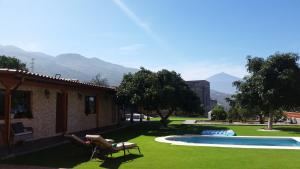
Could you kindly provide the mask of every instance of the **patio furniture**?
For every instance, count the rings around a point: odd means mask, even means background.
[[[89,146],[91,144],[90,141],[85,141],[79,137],[73,134],[69,135],[65,135],[66,139],[67,137],[71,142],[76,144],[79,145]],[[115,141],[112,139],[104,139],[108,142],[112,143]],[[97,135],[91,135],[94,136],[99,136]]]
[[[33,128],[31,127],[24,127],[23,123],[21,122],[16,122],[18,123],[13,123],[11,124],[12,130],[12,136],[13,144],[15,144],[19,142],[27,141],[33,138]]]
[[[68,140],[76,145],[83,147],[91,147],[91,145],[89,141],[85,141],[80,138],[77,136],[73,134],[71,135],[65,135],[65,136]]]
[[[94,156],[95,152],[94,153],[95,145],[91,144],[91,141],[87,140],[84,140],[77,136],[73,134],[69,135],[65,135],[65,136],[69,141],[78,146],[88,149],[90,149],[92,153],[91,160],[93,156]],[[115,141],[112,139],[105,139],[107,142],[112,143]],[[97,135],[92,135],[95,136],[99,136]]]
[[[112,156],[113,153],[118,153],[116,152],[123,151],[124,153],[124,157],[126,154],[126,149],[128,153],[130,153],[129,150],[132,149],[137,149],[139,152],[140,155],[141,153],[138,145],[134,143],[124,142],[116,143],[112,143],[107,141],[100,135],[86,135],[86,138],[92,141],[90,143],[94,145],[94,149],[92,154],[91,159],[94,157],[95,153],[99,153],[104,155],[108,155],[109,154]]]

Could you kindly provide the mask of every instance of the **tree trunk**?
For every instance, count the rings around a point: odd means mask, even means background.
[[[149,111],[147,111],[147,121],[150,121],[150,118]]]
[[[157,109],[156,111],[157,113],[160,117],[161,118],[160,122],[166,127],[167,127],[167,120],[168,116],[162,116],[164,115],[160,112],[161,111]]]
[[[160,110],[157,109],[156,112],[160,117],[162,120],[164,118],[162,114],[161,115]]]
[[[165,116],[165,119],[168,119],[170,115],[174,112],[173,110],[169,110],[168,114]]]
[[[272,130],[273,122],[273,113],[270,112],[269,114],[268,121],[268,130]]]
[[[263,114],[259,114],[259,120],[260,124],[264,124],[264,119]]]
[[[143,115],[144,114],[140,113],[140,122],[144,121],[143,120]]]
[[[133,122],[133,112],[131,110],[130,114],[131,112],[130,121],[132,124]]]

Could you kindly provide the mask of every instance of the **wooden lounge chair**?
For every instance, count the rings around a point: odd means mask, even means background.
[[[90,154],[92,154],[90,159],[92,159],[93,155],[94,157],[95,151],[94,153],[95,146],[93,143],[92,145],[90,141],[85,141],[79,137],[73,134],[69,135],[65,135],[65,136],[69,141],[78,146],[88,149],[90,149],[92,153]],[[107,141],[108,143],[112,143],[115,141],[112,139],[105,139],[105,141]],[[98,135],[94,135],[92,136],[96,136]]]
[[[90,142],[82,140],[82,139],[77,136],[73,134],[69,135],[65,135],[65,136],[68,140],[76,145],[83,147],[91,147],[91,146]]]
[[[140,152],[138,153],[141,154],[140,150],[137,144],[133,143],[126,142],[114,143],[109,142],[99,135],[86,135],[86,138],[92,141],[90,143],[94,145],[94,149],[92,154],[91,159],[94,157],[95,153],[106,155],[110,154],[112,157],[112,154],[117,152],[122,151],[124,152],[124,157],[126,154],[126,149],[128,153],[130,153],[129,150],[132,149],[136,149]]]

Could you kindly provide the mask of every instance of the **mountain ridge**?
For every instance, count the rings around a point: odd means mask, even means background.
[[[224,72],[223,72],[210,76],[209,78],[205,79],[210,82],[210,85],[211,89],[227,94],[234,94],[236,92],[236,88],[233,86],[233,82],[239,80],[241,80],[241,78],[234,76]]]
[[[241,78],[237,77],[234,76],[224,72],[223,72],[210,76],[209,78],[205,79],[210,82],[210,95],[211,99],[216,100],[217,100],[218,104],[222,105],[225,109],[227,111],[228,111],[230,107],[228,101],[227,103],[226,98],[231,97],[231,95],[235,93],[236,92],[236,88],[233,86],[233,82],[239,80],[241,80]]]
[[[126,67],[121,65],[116,64],[105,61],[98,58],[89,58],[77,53],[65,53],[54,56],[41,52],[32,52],[24,50],[15,46],[9,45],[8,46],[0,45],[0,55],[4,55],[18,58],[23,62],[29,67],[33,57],[34,61],[34,72],[47,75],[52,76],[56,74],[61,74],[61,76],[65,78],[76,79],[83,81],[89,81],[96,76],[96,74],[100,73],[102,77],[107,79],[110,85],[118,85],[121,81],[124,74],[131,72],[136,72],[138,69]]]

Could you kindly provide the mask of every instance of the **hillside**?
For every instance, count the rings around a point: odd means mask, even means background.
[[[119,65],[107,62],[97,58],[88,58],[79,54],[75,54],[69,53],[65,54],[61,54],[55,57],[44,53],[36,52],[29,52],[14,46],[0,46],[0,55],[14,56],[15,57],[26,63],[28,67],[30,67],[30,63],[33,57],[34,61],[34,72],[52,76],[56,74],[61,74],[61,76],[65,78],[76,79],[83,81],[90,81],[96,74],[101,73],[102,77],[107,78],[110,85],[118,85],[122,79],[122,78],[125,73],[138,71],[137,69],[129,68]]]
[[[206,80],[210,82],[210,88],[216,91],[224,93],[233,94],[234,94],[236,90],[234,86],[232,84],[234,81],[241,80],[240,78],[230,75],[226,73],[222,72],[214,75],[206,79]]]
[[[222,105],[225,109],[225,110],[229,110],[230,107],[228,103],[225,99],[230,97],[232,95],[216,91],[212,89],[210,91],[210,95],[211,99],[216,100],[217,100],[218,104]]]

